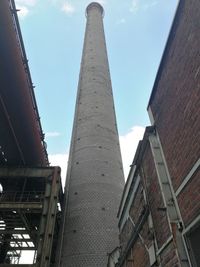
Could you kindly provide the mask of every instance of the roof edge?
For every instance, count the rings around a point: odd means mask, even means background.
[[[147,107],[147,111],[149,107],[155,94],[156,90],[156,88],[158,84],[163,68],[166,59],[170,48],[173,32],[173,31],[175,28],[175,22],[178,18],[181,10],[182,5],[183,7],[183,1],[185,0],[179,0],[179,2],[178,2],[174,16],[170,29],[166,43],[164,49],[159,66],[157,72],[155,80],[153,86],[150,96],[149,101]]]

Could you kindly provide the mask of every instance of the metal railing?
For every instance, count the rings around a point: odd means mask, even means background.
[[[23,191],[25,192],[17,191],[4,191],[0,193],[0,203],[7,202],[27,202],[42,202],[44,198],[44,192],[38,191]]]

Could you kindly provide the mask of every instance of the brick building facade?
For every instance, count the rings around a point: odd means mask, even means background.
[[[181,266],[186,267],[193,266],[200,267],[200,248],[199,244],[200,236],[200,18],[200,0],[180,0],[177,11],[161,62],[148,105],[148,111],[152,126],[146,128],[143,140],[139,143],[124,190],[118,214],[120,237],[120,256],[118,262],[115,266],[126,267],[147,267],[152,266],[175,267]]]

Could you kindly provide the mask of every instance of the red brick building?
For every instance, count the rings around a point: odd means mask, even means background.
[[[200,0],[181,0],[179,4],[172,28],[167,42],[148,105],[148,111],[152,126],[146,128],[143,140],[139,143],[124,191],[118,213],[120,236],[120,258],[115,266],[126,267],[147,267],[152,266],[175,267],[181,266],[186,267],[193,266],[200,267]]]

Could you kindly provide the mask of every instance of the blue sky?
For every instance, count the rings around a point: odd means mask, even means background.
[[[69,149],[79,71],[85,27],[85,8],[90,1],[84,0],[15,0],[18,8],[22,10],[19,13],[21,28],[33,81],[36,87],[35,91],[42,124],[46,139],[48,150],[52,164],[59,165],[65,169],[67,164],[67,157]],[[106,0],[101,2],[105,10],[104,22],[109,60],[120,139],[126,176],[137,145],[138,140],[142,137],[145,126],[149,124],[146,108],[155,77],[176,9],[178,0]]]

